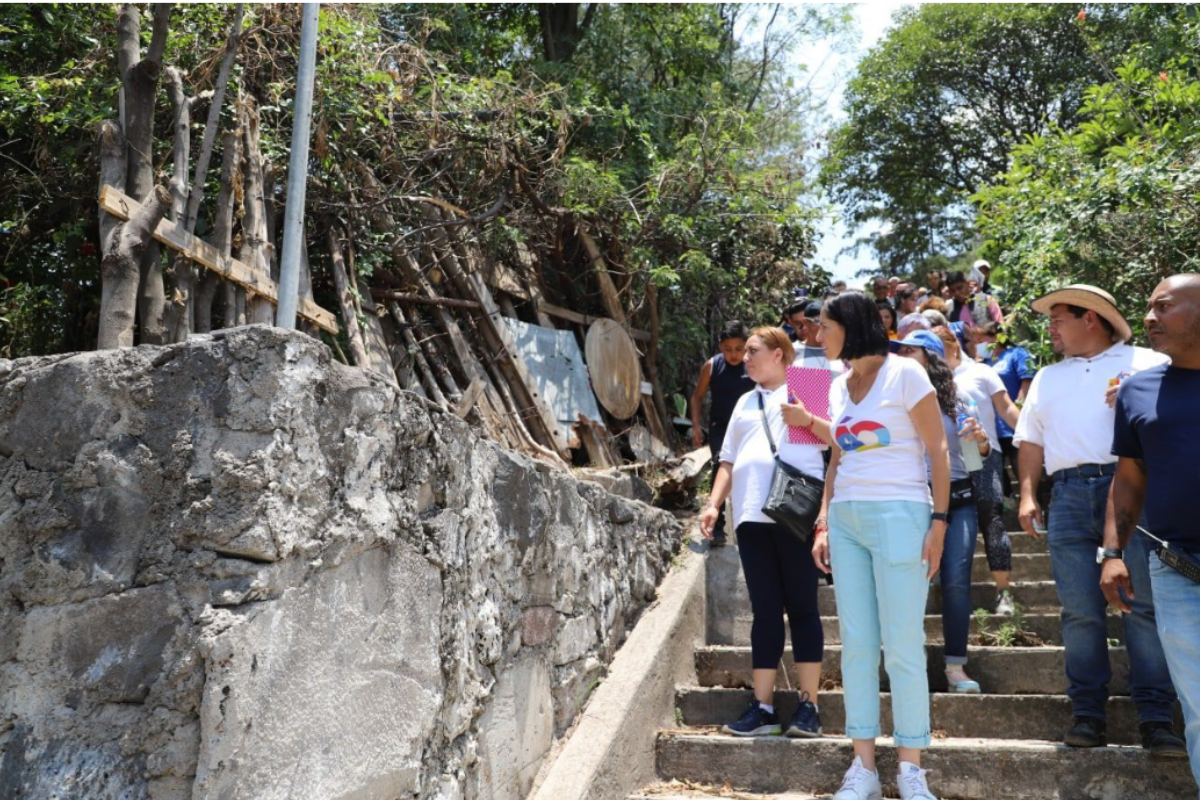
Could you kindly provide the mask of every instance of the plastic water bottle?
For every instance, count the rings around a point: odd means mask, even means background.
[[[981,470],[983,466],[983,462],[978,443],[973,439],[968,439],[960,436],[960,445],[965,467],[969,473]],[[979,420],[977,403],[971,398],[959,412],[958,417],[958,426],[961,431],[969,419]]]

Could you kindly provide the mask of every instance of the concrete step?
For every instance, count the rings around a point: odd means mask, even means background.
[[[1000,695],[1066,694],[1069,685],[1065,675],[1065,653],[1061,646],[1023,648],[1003,647],[969,647],[967,673],[979,682],[984,693]],[[700,685],[706,687],[751,688],[751,652],[749,647],[707,646],[696,650],[695,663]],[[1109,656],[1113,671],[1110,692],[1114,695],[1129,695],[1129,665],[1127,651],[1122,647],[1110,648]],[[944,673],[943,644],[931,644],[926,646],[930,689],[935,692],[944,692],[948,689]],[[840,684],[842,649],[840,645],[826,645],[822,676]],[[796,679],[791,651],[785,653],[777,684],[782,689],[793,688]],[[889,683],[886,669],[881,665],[881,686],[886,689]]]
[[[1035,554],[1044,554],[1049,553],[1045,537],[1033,537],[1023,531],[1013,532],[1010,528],[1009,535],[1014,555]],[[985,543],[981,535],[977,547],[977,552],[984,552]]]
[[[1061,618],[1060,613],[1032,613],[1022,616],[1023,629],[1036,635],[1047,645],[1062,645]],[[733,619],[728,626],[730,634],[726,642],[710,634],[709,641],[713,644],[720,644],[746,646],[750,645],[751,616],[745,615]],[[971,636],[978,636],[983,629],[996,633],[1008,618],[993,616],[988,617],[986,623],[973,616],[971,623]],[[927,642],[942,642],[942,615],[926,615],[925,622]],[[822,616],[826,644],[840,644],[840,634],[837,616]],[[1120,614],[1114,612],[1107,616],[1108,638],[1123,641],[1124,633]]]
[[[703,800],[710,798],[745,800],[827,800],[828,795],[816,795],[806,792],[789,792],[766,795],[745,791],[741,791],[728,785],[716,786],[687,782],[674,781],[650,786],[637,793],[628,796],[626,800]]]
[[[1038,553],[1014,554],[1011,574],[1014,581],[1053,581],[1049,554],[1045,552]],[[991,583],[992,579],[986,556],[981,547],[976,553],[973,560],[972,571],[972,581],[979,583]]]
[[[1070,701],[1063,695],[988,695],[932,694],[931,699],[931,724],[933,729],[948,737],[1059,741],[1072,722]],[[720,726],[737,719],[745,710],[751,696],[747,690],[718,688],[681,688],[677,693],[676,707],[682,712],[682,722],[688,726]],[[1107,711],[1109,741],[1115,744],[1140,744],[1136,707],[1128,697],[1114,697],[1109,700]],[[819,699],[822,727],[827,734],[843,734],[845,724],[844,693],[837,691],[822,693]],[[791,719],[797,703],[797,693],[793,691],[778,691],[775,696],[775,705],[783,720]],[[887,736],[892,729],[890,694],[882,692],[881,725]],[[1182,717],[1177,707],[1177,729],[1182,731]]]
[[[922,766],[930,771],[931,790],[942,800],[1181,800],[1195,796],[1197,790],[1186,761],[1152,762],[1139,747],[1114,747],[1080,750],[1045,742],[939,738],[923,753]],[[660,777],[743,788],[760,793],[806,792],[827,796],[836,790],[854,754],[848,739],[793,740],[780,737],[749,739],[677,731],[660,733],[657,743],[657,761]],[[896,749],[880,740],[879,769],[888,796],[895,796]]]
[[[1011,586],[1011,591],[1016,602],[1027,611],[1057,610],[1061,608],[1054,581],[1014,581]],[[994,609],[996,594],[995,584],[987,583],[971,583],[971,596],[972,608]],[[821,586],[818,591],[818,603],[821,615],[836,615],[835,586]],[[942,597],[940,585],[930,586],[927,604],[927,614],[939,614],[942,609]],[[749,599],[747,594],[744,601],[744,610],[749,613]]]

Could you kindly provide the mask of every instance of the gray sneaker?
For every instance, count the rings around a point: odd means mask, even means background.
[[[995,609],[995,614],[1001,616],[1013,616],[1015,612],[1015,604],[1011,592],[1007,589],[1002,591],[998,594]]]

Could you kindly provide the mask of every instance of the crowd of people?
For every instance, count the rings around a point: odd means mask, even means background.
[[[1035,300],[1033,310],[1046,317],[1057,362],[1036,370],[1030,353],[1015,343],[990,283],[991,266],[982,260],[969,272],[930,273],[924,287],[876,276],[861,293],[836,284],[820,300],[802,299],[783,310],[780,324],[751,330],[732,322],[721,333],[718,354],[704,364],[692,398],[693,442],[702,446],[702,407],[709,397],[708,443],[714,456],[714,478],[699,524],[714,548],[726,544],[726,500],[752,609],[753,696],[744,714],[723,727],[731,735],[821,737],[819,688],[825,638],[817,603],[820,575],[832,575],[841,640],[846,735],[853,740],[854,759],[834,800],[879,800],[881,793],[874,748],[880,731],[879,665],[882,650],[890,683],[901,800],[934,800],[920,759],[932,736],[925,645],[926,600],[932,579],[940,582],[946,682],[952,693],[986,692],[968,673],[972,562],[981,537],[997,592],[989,612],[1013,615],[1011,542],[1003,520],[1004,507],[1016,505],[1021,528],[1046,540],[1060,603],[1072,720],[1062,739],[1068,747],[1105,747],[1109,667],[1107,606],[1121,610],[1142,747],[1154,758],[1188,758],[1200,785],[1200,531],[1187,500],[1200,494],[1200,460],[1191,453],[1200,433],[1200,275],[1175,275],[1157,286],[1144,321],[1150,349],[1131,345],[1132,331],[1111,295],[1096,286],[1071,285]],[[811,525],[799,531],[764,514],[773,479],[783,467],[825,488]],[[776,671],[785,647],[785,612],[802,701],[786,725],[773,706]],[[829,371],[828,413],[811,412],[787,380],[789,365]],[[1184,709],[1186,742],[1171,726],[1177,698]],[[788,428],[807,430],[812,443],[790,442]],[[1049,508],[1043,512],[1044,484],[1050,484]]]

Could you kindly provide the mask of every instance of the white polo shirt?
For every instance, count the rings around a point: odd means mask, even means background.
[[[768,421],[781,459],[812,477],[822,479],[824,475],[824,463],[820,447],[814,445],[788,443],[787,425],[782,418],[781,405],[787,398],[786,384],[771,392],[757,385],[739,399],[732,414],[719,457],[719,461],[733,464],[731,495],[735,528],[744,522],[772,523],[761,510],[769,492],[776,464],[763,425],[762,413],[758,405],[758,397],[762,397]]]
[[[1025,440],[1044,448],[1045,467],[1048,473],[1085,464],[1114,464],[1118,458],[1111,453],[1115,412],[1104,400],[1110,379],[1128,377],[1142,370],[1168,362],[1168,358],[1149,349],[1122,344],[1118,344],[1092,358],[1069,357],[1039,371],[1033,380],[1020,414],[1013,442],[1018,448]]]

